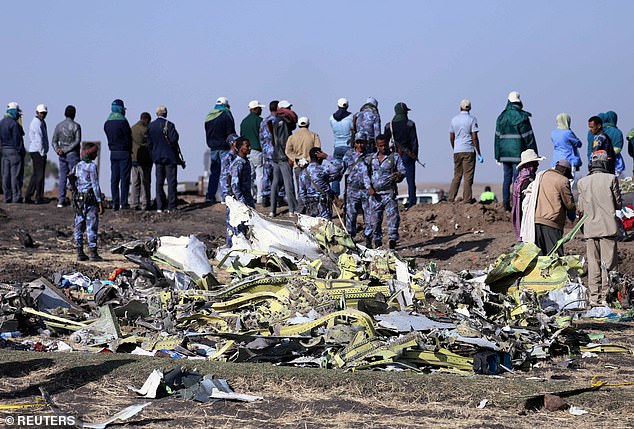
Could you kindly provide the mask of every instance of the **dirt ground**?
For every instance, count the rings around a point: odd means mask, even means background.
[[[252,404],[232,403],[198,404],[173,398],[157,399],[124,427],[175,428],[213,427],[294,428],[325,427],[430,427],[510,428],[559,427],[592,428],[599,427],[634,428],[634,385],[628,385],[589,390],[594,375],[608,383],[634,382],[634,355],[608,353],[584,360],[576,356],[570,365],[563,359],[542,363],[531,371],[499,376],[465,376],[441,372],[425,374],[362,371],[353,373],[329,370],[276,367],[265,364],[233,364],[195,361],[184,364],[228,380],[237,392],[264,396],[264,401]],[[78,270],[89,276],[105,278],[117,267],[134,267],[121,256],[108,252],[112,246],[132,240],[165,235],[195,235],[213,249],[224,242],[225,206],[205,206],[197,196],[182,196],[185,200],[174,213],[108,210],[101,219],[99,238],[100,253],[105,260],[99,263],[76,263],[72,239],[72,208],[56,208],[54,201],[47,205],[0,205],[0,283],[28,282],[40,276],[49,277],[59,270]],[[119,354],[40,353],[0,350],[0,403],[31,402],[38,393],[37,386],[44,386],[62,409],[91,421],[111,414],[128,405],[140,402],[125,387],[130,384],[139,387],[154,368],[169,369],[184,362]],[[515,244],[509,215],[498,205],[485,206],[443,202],[436,205],[420,205],[402,213],[401,236],[397,250],[422,266],[434,262],[440,268],[454,271],[485,268]],[[614,342],[634,347],[634,323],[585,322],[579,325],[589,332],[601,333]],[[539,407],[545,393],[560,393],[568,403],[588,410],[587,415],[576,417],[564,412],[549,412]],[[619,243],[620,270],[634,276],[634,242]],[[565,247],[567,253],[584,254],[585,242],[579,236]],[[26,248],[19,242],[18,229],[28,232],[35,242],[35,247]],[[0,411],[0,418],[19,413],[14,411]],[[476,407],[484,398],[489,401],[482,410]],[[42,414],[47,410],[20,412]],[[290,220],[283,211],[280,219]]]

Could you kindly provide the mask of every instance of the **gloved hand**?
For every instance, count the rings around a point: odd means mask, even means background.
[[[484,159],[482,155],[481,154],[477,154],[477,160],[479,163],[483,163],[484,161]]]

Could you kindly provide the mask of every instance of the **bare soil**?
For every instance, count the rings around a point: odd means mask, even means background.
[[[380,428],[427,427],[511,428],[560,427],[591,428],[601,427],[634,428],[634,385],[625,385],[590,389],[593,376],[613,384],[634,381],[634,356],[616,353],[602,354],[594,358],[573,357],[574,363],[566,367],[561,359],[542,363],[531,371],[499,376],[465,376],[442,372],[423,374],[361,371],[352,373],[330,370],[277,367],[266,364],[236,364],[194,361],[190,362],[116,354],[42,353],[0,350],[0,403],[33,402],[40,385],[49,391],[61,408],[88,421],[111,415],[123,407],[142,401],[126,390],[126,385],[140,386],[154,368],[170,369],[177,365],[187,365],[228,380],[237,392],[264,396],[264,401],[250,404],[223,402],[204,405],[171,397],[157,400],[123,426],[152,428],[243,427],[263,428],[354,427]],[[59,270],[78,270],[89,276],[104,278],[117,268],[134,266],[121,256],[108,252],[112,246],[133,240],[164,235],[195,235],[211,248],[223,244],[225,233],[225,207],[221,205],[205,206],[199,197],[183,196],[184,200],[175,213],[108,210],[100,221],[99,245],[104,261],[99,263],[76,263],[72,235],[72,208],[55,208],[55,202],[45,205],[0,205],[0,283],[29,282],[40,276],[49,277]],[[454,271],[485,268],[501,254],[509,251],[515,243],[509,215],[499,205],[485,206],[443,202],[436,205],[420,205],[402,213],[401,238],[397,250],[422,266],[434,262],[440,268]],[[584,322],[579,325],[588,332],[601,333],[614,342],[634,347],[634,323]],[[541,407],[544,393],[558,393],[570,404],[588,410],[588,415],[575,417],[564,411],[548,412]],[[634,276],[633,242],[619,243],[620,270]],[[566,253],[585,254],[585,243],[579,236],[566,246]],[[27,249],[19,242],[18,229],[28,232],[37,246]],[[51,414],[42,409],[27,411],[0,411],[0,419],[17,414]],[[482,410],[476,407],[484,398],[489,401]]]

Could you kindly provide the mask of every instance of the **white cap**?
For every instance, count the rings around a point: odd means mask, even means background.
[[[229,103],[227,98],[225,97],[220,97],[216,100],[216,104],[221,104],[227,106],[229,106]]]
[[[262,108],[265,106],[261,104],[260,104],[258,100],[253,100],[248,103],[248,107],[250,110],[253,109],[260,107],[258,108]]]
[[[156,114],[160,116],[160,115],[164,115],[167,114],[167,110],[166,106],[162,105],[159,105],[156,109]]]
[[[20,110],[19,104],[16,102],[11,102],[7,104],[7,109],[15,109]]]
[[[340,108],[347,108],[349,104],[348,105],[348,100],[345,98],[339,98],[337,102],[337,106]]]
[[[47,112],[47,106],[43,104],[38,104],[36,107],[36,112],[41,113]]]
[[[466,99],[462,99],[460,103],[460,109],[467,111],[471,110],[471,104],[470,100]]]
[[[309,126],[310,123],[309,118],[304,116],[305,117],[300,117],[298,120],[298,126],[302,127],[306,127]]]
[[[278,108],[289,108],[293,105],[287,100],[280,100],[278,104]]]
[[[513,91],[509,93],[508,97],[508,101],[512,102],[513,103],[517,102],[521,102],[519,92],[515,91]]]

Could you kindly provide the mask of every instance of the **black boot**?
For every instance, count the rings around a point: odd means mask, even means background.
[[[396,245],[396,240],[389,240],[389,249],[395,249]]]
[[[97,249],[96,247],[94,248],[89,248],[89,260],[95,262],[103,261],[103,258],[97,253]]]
[[[372,238],[370,237],[365,237],[365,246],[370,249],[372,249]]]
[[[84,252],[83,247],[78,247],[76,248],[77,254],[77,260],[80,261],[85,261],[89,259],[87,255]]]
[[[382,241],[374,241],[374,247],[375,249],[379,249],[382,245]]]
[[[262,201],[263,207],[270,207],[271,203],[270,195],[265,195],[267,196],[263,196],[263,203]]]

